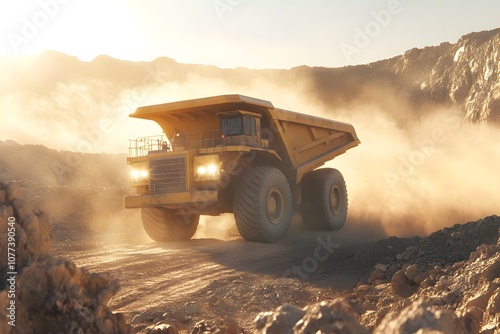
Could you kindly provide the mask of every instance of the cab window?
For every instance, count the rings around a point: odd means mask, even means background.
[[[221,133],[225,136],[232,136],[241,135],[244,133],[243,128],[243,118],[240,114],[235,116],[223,117],[221,119]]]
[[[256,122],[255,118],[246,116],[248,117],[245,117],[245,135],[256,135]]]

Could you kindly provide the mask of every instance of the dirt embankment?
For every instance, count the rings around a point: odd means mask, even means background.
[[[121,314],[113,314],[107,306],[110,299],[119,289],[119,283],[108,274],[93,274],[84,268],[78,267],[70,260],[56,259],[48,255],[51,242],[51,226],[44,214],[22,199],[20,187],[13,183],[7,185],[0,183],[0,236],[1,240],[0,259],[0,332],[5,334],[30,333],[131,333],[132,329]],[[16,244],[13,251],[5,241],[12,235]],[[8,262],[8,253],[16,258],[14,262]]]

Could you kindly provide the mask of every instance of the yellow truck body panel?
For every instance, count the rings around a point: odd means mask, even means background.
[[[220,129],[218,114],[237,110],[261,115],[262,129],[268,130],[274,142],[273,150],[280,160],[285,161],[295,172],[295,183],[299,183],[304,174],[315,169],[347,151],[360,143],[353,126],[349,124],[311,115],[275,108],[271,102],[242,95],[225,95],[147,106],[138,108],[131,117],[152,120],[159,124],[168,138],[174,138],[186,133],[198,133],[192,141],[206,142],[214,140],[214,132],[206,131]],[[217,151],[217,145],[208,145],[201,149]]]

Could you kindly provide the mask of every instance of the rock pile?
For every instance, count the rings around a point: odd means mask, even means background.
[[[118,282],[107,274],[93,274],[69,261],[51,258],[48,253],[51,242],[51,227],[43,213],[22,200],[20,187],[14,183],[8,184],[0,184],[0,266],[0,333],[28,333],[132,333],[122,314],[113,314],[107,306],[108,301],[119,289]],[[13,271],[13,267],[8,266],[7,257],[8,223],[15,218],[15,250],[17,275],[6,274]],[[15,301],[15,313],[8,313],[7,307]],[[15,276],[15,285],[11,286],[8,279]],[[8,323],[15,318],[15,327]],[[14,294],[9,296],[11,290],[15,290]]]
[[[202,321],[198,322],[194,327],[190,334],[208,334],[212,333],[223,334],[244,334],[245,332],[239,325],[235,320],[229,319],[224,320],[220,320],[212,322]]]
[[[422,299],[418,299],[400,312],[387,315],[373,333],[378,334],[422,333],[453,333],[458,334],[477,333],[478,327],[471,328],[467,318],[459,318],[453,311],[442,308],[432,307]]]
[[[492,216],[478,221],[462,225],[457,225],[434,233],[428,237],[419,239],[390,261],[375,265],[369,278],[342,299],[311,305],[301,309],[288,305],[279,307],[276,311],[260,313],[254,322],[256,333],[361,333],[371,331],[375,333],[412,333],[417,331],[443,333],[500,333],[500,217]]]
[[[419,303],[432,307],[442,308],[454,311],[465,323],[466,328],[475,328],[472,333],[500,330],[500,317],[494,315],[500,313],[500,307],[497,299],[500,292],[500,217],[492,216],[478,221],[462,225],[457,225],[434,233],[395,257],[392,262],[376,265],[368,281],[358,285],[350,295],[346,296],[351,305],[361,316],[361,321],[371,329],[379,325],[386,314],[399,313],[407,306],[423,297],[426,301]],[[469,250],[480,243],[474,252]],[[466,261],[461,259],[469,252]]]
[[[368,333],[368,330],[359,323],[358,315],[347,303],[340,299],[326,302],[324,301],[316,304],[310,305],[302,309],[289,305],[280,306],[275,312],[265,312],[258,315],[255,321],[255,333],[260,334],[274,334],[317,333],[333,333],[358,334]]]

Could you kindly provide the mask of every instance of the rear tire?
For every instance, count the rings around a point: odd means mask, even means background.
[[[199,215],[193,214],[186,215],[178,214],[173,210],[162,208],[141,208],[141,217],[144,228],[149,237],[155,241],[162,242],[167,242],[189,240],[195,233],[198,226],[199,219]]]
[[[241,236],[245,239],[250,241],[265,242],[271,242],[279,240],[285,235],[289,228],[292,215],[292,197],[288,181],[281,171],[275,168],[262,166],[250,169],[243,177],[236,190],[233,202],[233,207],[236,225]]]
[[[302,203],[299,208],[301,213],[304,224],[310,229],[319,230],[340,230],[344,225],[347,217],[348,205],[348,200],[346,187],[344,179],[342,175],[338,170],[330,168],[325,168],[316,170],[305,175],[302,180]]]

